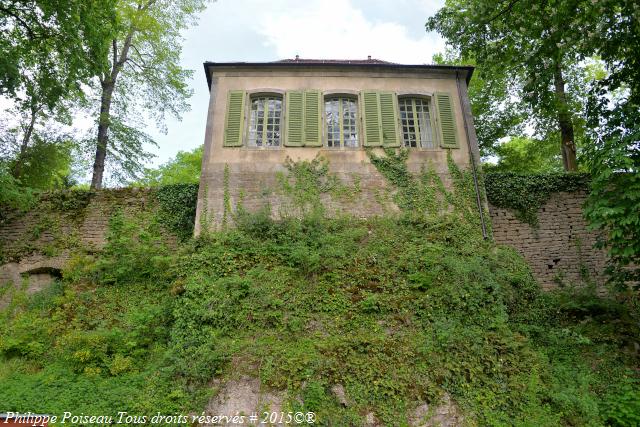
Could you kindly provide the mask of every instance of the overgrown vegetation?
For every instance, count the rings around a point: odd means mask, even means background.
[[[0,318],[0,401],[14,410],[59,413],[70,408],[83,413],[128,411],[143,414],[201,411],[212,391],[210,380],[245,375],[259,377],[265,386],[287,391],[287,409],[316,411],[319,425],[361,425],[370,411],[385,425],[404,425],[419,402],[436,403],[446,391],[458,403],[470,422],[482,425],[637,425],[639,396],[636,313],[616,301],[597,297],[592,289],[542,293],[524,262],[515,252],[484,241],[473,215],[475,202],[465,182],[467,172],[452,168],[452,186],[435,185],[433,193],[411,197],[400,185],[395,198],[405,204],[400,214],[379,219],[325,218],[311,208],[329,189],[330,176],[322,173],[322,162],[289,165],[296,173],[285,179],[300,208],[291,216],[275,222],[266,212],[234,214],[235,227],[207,234],[172,249],[163,241],[161,221],[154,216],[117,213],[112,217],[107,247],[99,254],[78,254],[55,287],[29,297],[17,293]],[[427,171],[417,177],[403,174],[402,152],[388,152],[378,165],[392,181],[438,179]],[[330,390],[336,384],[343,384],[349,405],[342,405]],[[440,212],[417,208],[437,205],[450,207]]]
[[[155,195],[159,203],[160,208],[159,213],[160,220],[166,227],[177,235],[180,239],[185,240],[193,236],[198,190],[198,184],[190,184],[177,184],[160,186],[155,191]]]
[[[513,210],[517,218],[535,228],[538,223],[537,212],[552,195],[559,192],[587,191],[589,187],[590,175],[573,173],[523,174],[507,172],[503,173],[489,173],[485,175],[485,187],[488,200],[494,206]]]

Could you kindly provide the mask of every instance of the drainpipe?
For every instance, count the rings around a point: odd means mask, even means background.
[[[483,238],[486,241],[488,237],[482,205],[482,200],[478,183],[476,159],[474,154],[471,148],[468,123],[464,109],[464,106],[462,96],[458,71],[456,71],[456,80],[459,99],[463,114],[462,114],[468,150],[471,161],[472,172],[476,196],[476,201],[480,216]]]

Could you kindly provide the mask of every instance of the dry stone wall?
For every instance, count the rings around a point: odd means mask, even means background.
[[[123,189],[119,190],[106,190],[94,193],[83,203],[57,209],[53,200],[46,201],[48,209],[35,209],[26,213],[12,213],[0,223],[0,287],[8,282],[26,284],[27,291],[38,291],[63,269],[72,252],[80,248],[91,251],[100,249],[104,244],[110,216],[117,209],[128,211],[143,210],[154,208],[149,191],[144,189]],[[600,285],[604,282],[603,273],[606,262],[606,252],[592,248],[598,235],[589,230],[581,212],[587,193],[580,191],[571,193],[563,192],[554,194],[538,211],[539,226],[535,228],[517,219],[511,210],[489,206],[494,238],[497,243],[513,247],[524,256],[530,265],[536,278],[544,288],[550,289],[562,284],[584,283],[590,280]],[[362,216],[385,214],[366,205],[381,207],[380,200],[370,200],[358,194],[356,198],[363,212]],[[242,184],[242,175],[232,174],[230,188]],[[368,187],[369,181],[361,184],[363,193],[370,195],[375,192]],[[384,180],[380,176],[374,188],[384,188]],[[244,200],[248,205],[264,203],[264,200],[249,200]],[[210,190],[221,203],[225,197]],[[224,186],[220,181],[219,191]]]
[[[28,293],[34,292],[46,286],[61,271],[73,252],[81,249],[89,251],[97,250],[103,247],[111,215],[118,209],[131,213],[153,208],[148,189],[133,189],[105,190],[88,193],[58,192],[43,196],[34,209],[25,213],[16,211],[5,213],[0,226],[0,286],[10,282],[16,285],[24,286]]]
[[[605,252],[592,248],[597,238],[597,233],[589,230],[582,214],[582,209],[587,195],[583,190],[575,192],[561,192],[553,194],[537,213],[539,225],[535,228],[518,220],[511,210],[489,206],[493,228],[493,236],[496,243],[513,247],[526,259],[539,283],[546,289],[551,289],[564,284],[583,284],[593,280],[599,286],[604,282],[603,273],[607,258]]]

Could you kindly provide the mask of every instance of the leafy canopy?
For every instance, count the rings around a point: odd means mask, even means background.
[[[146,186],[151,186],[166,185],[188,183],[198,183],[200,179],[203,150],[203,145],[190,151],[179,151],[174,158],[155,169],[146,168],[143,178],[137,183]]]
[[[116,4],[117,18],[116,35],[110,40],[111,52],[105,52],[104,60],[110,65],[101,75],[96,88],[101,97],[96,102],[96,124],[108,129],[106,139],[98,132],[98,148],[103,147],[107,150],[111,175],[118,181],[122,182],[129,178],[139,176],[143,171],[142,164],[152,155],[145,149],[156,143],[142,130],[146,124],[145,117],[151,117],[160,130],[165,130],[164,121],[167,114],[179,118],[189,107],[187,100],[192,93],[187,84],[194,71],[184,69],[180,63],[182,37],[181,32],[196,22],[197,14],[205,8],[209,0],[119,0]]]
[[[0,27],[3,35],[0,39],[0,95],[19,98],[22,92],[38,91],[43,102],[50,108],[54,107],[60,97],[70,90],[79,90],[80,84],[86,84],[88,79],[102,71],[106,66],[106,54],[109,48],[107,41],[116,19],[115,0],[69,0],[65,1],[43,0],[1,0],[0,5]]]

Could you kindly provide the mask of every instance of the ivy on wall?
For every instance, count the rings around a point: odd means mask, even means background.
[[[159,203],[159,219],[161,223],[178,236],[181,240],[185,240],[189,238],[193,235],[195,220],[197,201],[199,184],[195,183],[189,183],[187,184],[175,184],[158,187],[155,192],[156,198]]]
[[[563,192],[573,192],[587,189],[589,184],[589,174],[579,173],[520,174],[509,172],[486,174],[484,178],[487,197],[488,201],[494,206],[513,210],[518,219],[534,227],[538,226],[537,212],[554,193]]]

